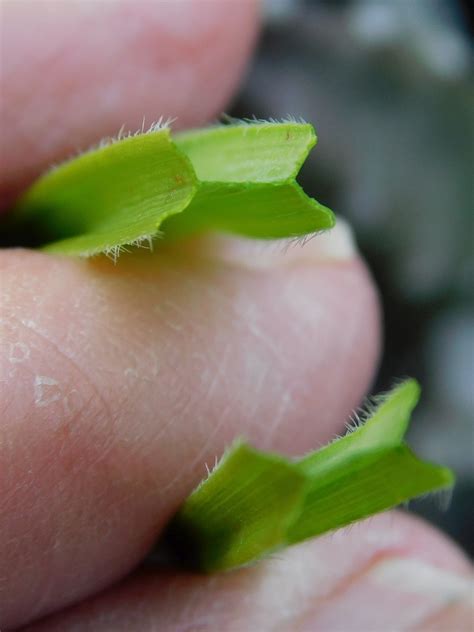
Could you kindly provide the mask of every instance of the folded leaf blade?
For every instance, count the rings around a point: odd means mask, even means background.
[[[262,453],[241,442],[236,442],[224,456],[219,465],[191,495],[173,520],[168,530],[168,538],[173,548],[186,565],[208,572],[244,565],[281,546],[289,525],[303,500],[306,477],[287,460],[277,455]]]
[[[411,413],[418,401],[420,392],[420,388],[416,380],[409,379],[396,386],[390,393],[377,396],[378,405],[364,424],[351,431],[347,435],[312,453],[301,459],[300,465],[307,473],[320,476],[325,470],[339,466],[340,463],[365,452],[374,449],[380,450],[397,446],[401,444],[409,424]]]
[[[164,237],[174,239],[205,231],[222,231],[259,239],[275,239],[301,236],[331,228],[335,222],[333,213],[315,200],[308,197],[295,182],[270,185],[266,184],[206,183],[201,184],[200,189],[187,208],[184,213],[171,217],[163,223],[162,229]]]
[[[223,125],[212,128],[182,133],[176,136],[176,142],[179,148],[186,153],[192,162],[199,180],[206,182],[239,182],[278,183],[294,179],[311,149],[316,143],[317,138],[313,126],[305,123],[284,122],[280,123],[266,122],[252,122],[233,125]]]
[[[417,496],[452,486],[455,478],[449,469],[420,460],[403,442],[411,412],[419,396],[419,385],[413,380],[408,380],[383,397],[364,426],[324,448],[298,461],[258,451],[240,443],[230,449],[211,474],[185,502],[169,528],[170,540],[186,564],[205,571],[223,570],[248,563],[281,548],[350,524],[395,506]]]
[[[288,543],[295,543],[347,525],[393,507],[410,499],[433,491],[451,486],[455,480],[449,469],[421,461],[406,446],[402,445],[386,450],[366,452],[347,461],[320,476],[315,472],[311,477],[311,485],[308,490],[300,515],[288,531]]]
[[[166,128],[156,132],[131,137],[84,154],[52,170],[37,181],[20,200],[13,219],[17,224],[17,230],[32,230],[32,226],[39,226],[45,250],[64,254],[89,256],[141,240],[156,234],[159,224],[171,214],[181,212],[193,197],[197,187],[195,175],[189,160],[175,147]]]

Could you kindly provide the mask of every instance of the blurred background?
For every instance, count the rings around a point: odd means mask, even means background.
[[[360,248],[379,286],[384,310],[386,342],[383,359],[374,392],[389,388],[396,377],[415,376],[423,386],[422,400],[415,414],[409,442],[421,456],[451,466],[459,479],[447,510],[439,499],[427,498],[410,504],[409,510],[422,514],[452,535],[472,556],[474,552],[473,470],[474,364],[474,243],[472,174],[474,162],[474,89],[471,81],[472,27],[471,1],[452,0],[269,0],[265,5],[263,33],[248,75],[230,114],[239,117],[301,117],[314,124],[320,138],[299,178],[307,192],[352,222]]]

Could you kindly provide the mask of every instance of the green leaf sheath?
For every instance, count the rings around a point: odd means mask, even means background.
[[[173,545],[182,560],[195,568],[210,570],[221,570],[243,564],[261,556],[262,551],[270,551],[279,547],[286,537],[287,530],[304,496],[306,477],[285,459],[276,455],[260,453],[244,443],[237,441],[222,459],[218,467],[193,493],[183,507],[169,530]]]
[[[5,224],[3,230],[15,234],[18,243],[38,246],[47,251],[68,255],[90,256],[101,253],[117,253],[122,246],[139,243],[156,237],[174,239],[202,231],[219,230],[264,239],[300,236],[330,228],[334,225],[334,217],[331,211],[306,195],[295,181],[297,173],[317,138],[311,124],[289,123],[238,124],[190,132],[172,137],[168,128],[133,136],[92,150],[53,169],[31,186],[13,211],[9,227]]]
[[[197,176],[201,182],[253,183],[269,183],[284,182],[295,178],[310,151],[317,141],[314,129],[310,124],[290,123],[258,123],[224,126],[178,134],[175,138],[176,144],[191,160]]]
[[[259,123],[228,126],[180,134],[176,139],[177,146],[187,154],[193,165],[200,183],[200,188],[185,212],[168,220],[163,227],[165,235],[173,238],[205,230],[219,230],[262,239],[296,237],[330,228],[334,225],[334,217],[331,211],[308,196],[294,180],[309,152],[316,142],[314,128],[307,124],[285,123]]]
[[[379,404],[365,424],[327,446],[297,461],[258,451],[239,441],[231,448],[209,476],[187,499],[170,524],[166,538],[177,554],[187,565],[207,573],[247,564],[278,549],[347,525],[420,495],[453,485],[454,479],[449,469],[419,460],[403,442],[411,412],[419,397],[419,388],[415,380],[407,380],[386,396],[378,398]]]
[[[159,225],[169,215],[180,212],[189,204],[197,189],[197,183],[193,168],[185,155],[179,151],[171,140],[169,131],[164,129],[157,132],[128,138],[82,155],[52,170],[36,182],[20,201],[17,211],[18,217],[27,229],[31,220],[46,238],[45,250],[62,254],[90,256],[145,239],[156,234]]]
[[[368,451],[374,448],[379,449],[396,447],[401,444],[409,425],[411,414],[418,401],[420,394],[420,388],[416,380],[407,380],[394,388],[388,396],[380,395],[376,398],[379,403],[365,423],[354,432],[350,432],[344,437],[307,456],[300,461],[301,465],[308,474],[319,473],[326,469],[336,466],[344,460],[360,454],[362,450]]]
[[[306,195],[296,182],[276,184],[225,184],[203,183],[198,192],[184,213],[172,217],[163,224],[163,231],[166,236],[173,239],[206,230],[217,230],[262,239],[296,237],[333,227],[334,222],[330,211]]]
[[[311,483],[306,493],[300,516],[287,531],[287,543],[296,543],[306,539],[349,524],[390,508],[415,497],[437,489],[449,486],[454,482],[450,470],[419,460],[404,444],[390,449],[373,450],[366,452],[362,449],[359,455],[354,455],[320,476],[315,471],[310,475]]]

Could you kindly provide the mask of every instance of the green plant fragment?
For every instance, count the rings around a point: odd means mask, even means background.
[[[393,388],[389,395],[379,395],[376,399],[377,405],[363,425],[359,426],[345,436],[310,454],[300,460],[301,467],[309,474],[322,474],[324,470],[336,467],[345,460],[360,455],[362,451],[368,451],[375,449],[393,448],[401,444],[408,428],[411,414],[417,403],[420,395],[420,388],[416,380],[410,379],[405,381]]]
[[[11,243],[13,234],[17,244],[35,246],[57,254],[88,256],[103,253],[117,255],[121,247],[146,242],[156,237],[174,239],[201,231],[219,230],[257,238],[297,237],[330,228],[334,225],[334,217],[331,211],[306,195],[295,181],[296,174],[316,139],[313,127],[307,124],[287,122],[240,124],[212,128],[179,134],[174,139],[167,128],[122,139],[90,151],[55,168],[34,183],[20,200],[11,218],[6,241]]]
[[[20,201],[13,218],[19,225],[18,230],[36,230],[41,237],[43,250],[62,254],[89,256],[103,252],[108,253],[124,245],[138,243],[155,235],[160,224],[166,217],[182,211],[189,203],[197,189],[197,181],[190,162],[171,140],[169,130],[163,129],[156,132],[130,137],[84,154],[53,169],[33,184]]]
[[[373,450],[354,455],[319,476],[317,471],[313,471],[308,489],[298,519],[289,527],[286,543],[295,543],[347,525],[398,505],[413,498],[453,484],[453,477],[449,469],[421,461],[404,444],[389,449]]]
[[[295,178],[308,153],[316,142],[316,135],[311,124],[288,123],[262,123],[230,125],[184,133],[176,137],[177,146],[188,155],[202,185],[185,212],[168,219],[161,228],[167,238],[176,238],[207,230],[218,230],[263,239],[296,237],[331,228],[334,224],[334,215],[330,210],[306,195],[300,186],[295,182]]]
[[[256,183],[234,184],[207,183],[202,183],[198,192],[184,213],[169,218],[162,226],[163,234],[170,239],[181,238],[190,234],[211,230],[232,233],[254,238],[267,239],[298,237],[311,233],[328,229],[334,225],[334,218],[331,211],[313,199],[308,197],[296,182],[277,183],[272,185]]]
[[[327,446],[299,460],[294,460],[256,450],[239,441],[231,448],[205,481],[190,495],[172,521],[167,532],[167,540],[180,558],[189,566],[205,572],[224,570],[252,562],[281,548],[350,524],[418,496],[453,485],[454,477],[449,469],[419,460],[403,442],[412,410],[419,396],[419,385],[413,380],[407,380],[383,397],[365,424]]]
[[[176,135],[175,140],[178,146],[190,159],[200,181],[207,182],[247,183],[271,183],[288,181],[296,177],[309,152],[316,143],[317,139],[313,126],[305,123],[284,122],[278,123],[258,122],[219,126],[212,128],[187,132]]]
[[[245,564],[260,556],[263,551],[271,551],[280,546],[296,510],[303,497],[303,489],[307,482],[306,477],[285,459],[277,455],[261,453],[244,443],[237,441],[223,457],[220,464],[189,498],[169,529],[169,536],[181,558],[193,567],[209,571],[220,570]]]

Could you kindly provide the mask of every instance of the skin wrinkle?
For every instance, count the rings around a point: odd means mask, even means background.
[[[187,485],[188,493],[196,486],[190,483],[198,476],[202,477],[208,473],[203,471],[207,465],[204,459],[215,438],[220,434],[222,429],[225,428],[225,422],[232,412],[232,406],[229,404],[222,410],[217,422],[211,431],[205,438],[195,457],[190,460],[178,475],[177,473],[163,489],[163,491],[169,491],[178,486],[178,480],[181,487],[185,482]],[[170,515],[178,509],[179,505],[177,502]],[[216,454],[215,463],[219,460]]]
[[[218,581],[216,577],[210,576],[203,582],[202,586],[193,592],[186,601],[184,607],[179,610],[179,614],[177,619],[174,623],[177,627],[177,629],[181,629],[181,625],[185,629],[193,625],[193,623],[204,623],[211,613],[215,615],[215,613],[219,614],[225,606],[225,601],[220,599],[217,595],[210,605],[209,611],[199,617],[198,613],[200,603],[206,594],[210,592]]]
[[[245,306],[240,306],[238,302],[233,308],[235,314],[236,322],[241,324],[241,327],[252,334],[257,344],[263,343],[265,348],[273,355],[276,362],[281,362],[282,356],[279,351],[279,347],[275,340],[268,337],[265,332],[265,323],[259,324],[259,308],[257,303],[248,303],[248,300]],[[255,403],[254,409],[251,416],[254,417],[258,409],[258,388],[257,393],[254,399]],[[275,417],[277,417],[282,408],[279,404]],[[272,372],[273,381],[277,379],[275,372]],[[281,391],[281,387],[274,387],[277,392]],[[264,376],[261,377],[263,382]],[[253,385],[255,388],[255,381]]]
[[[225,383],[226,371],[228,359],[232,351],[232,346],[229,342],[225,342],[221,354],[216,359],[214,366],[214,371],[211,372],[209,383],[206,385],[206,389],[203,396],[205,399],[212,400],[215,390],[221,383]]]
[[[397,629],[403,630],[410,629],[430,611],[437,610],[438,606],[436,602],[439,598],[432,595],[428,589],[425,594],[410,595],[409,591],[404,591],[404,586],[397,583],[387,583],[382,589],[370,581],[379,567],[383,567],[388,563],[411,562],[415,570],[417,561],[423,566],[423,558],[419,556],[414,548],[410,547],[411,551],[387,557],[383,556],[358,576],[356,581],[352,581],[345,585],[327,600],[311,607],[303,621],[307,623],[309,627],[302,626],[300,630],[333,628],[338,619],[335,613],[340,613],[339,618],[340,622],[346,621],[351,610],[364,592],[369,595],[375,588],[374,603],[374,612],[364,610],[354,611],[356,629],[378,630],[387,625],[389,621],[393,620],[397,622]],[[401,609],[399,617],[397,619],[397,600]],[[441,570],[441,566],[434,565],[430,560],[429,564]],[[468,579],[469,575],[464,573],[464,579]]]
[[[235,321],[241,323],[245,320],[245,327],[247,321],[244,319],[242,319],[242,311],[237,304],[235,307],[231,302],[230,304],[230,308],[233,313],[235,313]],[[259,338],[260,331],[251,330],[257,337],[257,342],[259,342],[258,338]],[[268,340],[268,346],[273,352],[274,346],[272,346]],[[209,394],[208,392],[208,397],[212,394],[213,388],[211,387]],[[222,296],[220,293],[219,297],[222,304]],[[216,375],[216,378],[219,373],[219,369],[218,368]],[[206,362],[212,361],[212,359],[210,359]]]
[[[471,632],[474,619],[474,611],[473,606],[472,602],[460,601],[456,601],[440,608],[410,628],[414,632],[452,632],[456,629],[456,632]],[[456,616],[461,609],[461,613],[458,623],[455,620]],[[463,625],[462,629],[460,626],[461,622]],[[462,611],[465,607],[465,612]]]
[[[60,439],[59,446],[58,443],[51,446],[50,452],[51,456],[59,456],[60,458],[64,456],[63,452],[65,444],[69,439],[69,432],[60,431],[62,433],[55,432],[55,437]],[[8,491],[1,494],[2,502],[5,508],[17,495],[23,488],[23,484],[18,484],[13,487],[7,486]],[[54,460],[53,458],[44,459],[42,467],[34,469],[36,476],[43,476],[52,469]],[[69,425],[77,418],[79,417],[89,402],[83,402],[83,408],[77,411],[75,415],[69,421]],[[88,407],[88,414],[91,415],[91,408]],[[31,479],[31,485],[34,485],[34,479]]]
[[[245,416],[254,420],[256,425],[263,421],[260,417],[261,400],[267,388],[270,390],[276,386],[272,379],[272,372],[267,363],[260,362],[258,367],[259,371],[257,376],[253,380],[253,387],[255,394],[255,398],[248,403],[245,409]],[[249,375],[253,375],[254,371],[249,370]],[[252,364],[255,364],[255,358],[252,358]]]
[[[217,293],[210,287],[208,283],[202,283],[200,280],[190,279],[187,270],[173,267],[174,261],[165,257],[166,267],[167,272],[173,280],[172,283],[179,285],[184,285],[193,290],[193,295],[198,296],[209,305],[217,303],[219,309],[213,309],[217,317],[222,319],[224,322],[231,321],[234,314],[234,308],[232,303],[232,299],[221,292]],[[162,323],[171,330],[176,333],[176,329],[171,325],[175,319],[166,313],[171,308],[174,314],[186,322],[186,330],[188,337],[191,333],[193,338],[205,348],[209,341],[208,332],[193,318],[189,323],[189,315],[186,310],[180,307],[178,302],[170,299],[166,299],[163,301],[156,303],[153,309],[163,316]],[[219,329],[216,328],[216,335],[225,336],[219,333]],[[181,334],[182,330],[179,324],[180,328],[177,333]],[[238,322],[238,314],[234,322]],[[206,300],[206,295],[210,300]]]
[[[48,547],[47,547],[43,550],[47,551],[48,549]],[[103,454],[101,456],[103,459]]]
[[[254,302],[247,304],[245,309],[240,308],[236,305],[235,310],[236,322],[240,323],[242,329],[244,329],[252,334],[257,344],[262,343],[266,349],[270,352],[276,362],[280,362],[283,358],[279,349],[275,344],[275,340],[268,336],[267,335],[264,329],[264,323],[260,324],[258,321],[258,304]]]
[[[313,600],[308,604],[308,608],[301,612],[296,621],[291,622],[293,632],[304,632],[311,629],[305,625],[314,624],[314,620],[317,620],[318,609],[323,602],[325,606],[330,602],[339,600],[348,589],[370,573],[377,565],[391,559],[402,558],[401,551],[395,549],[385,548],[375,551],[365,564],[347,575],[343,578],[322,598]]]
[[[46,578],[46,581],[41,583],[39,593],[36,600],[33,613],[42,611],[44,604],[47,604],[49,599],[55,588],[54,584],[53,573],[49,573]],[[60,555],[60,548],[58,545],[58,539],[56,535],[53,545],[49,549],[45,549],[44,556],[48,558],[44,563],[46,569],[47,568],[54,569],[57,563],[55,565],[55,560],[57,560]]]
[[[264,443],[264,449],[270,449],[270,447],[274,438],[278,433],[279,428],[282,422],[283,422],[293,403],[291,393],[289,390],[283,390],[281,397],[281,403],[278,408],[276,414],[271,422],[267,427],[266,440]]]
[[[88,382],[90,386],[96,388],[92,382],[87,376],[84,371],[71,357],[66,358],[77,367],[79,372],[83,375],[84,379]],[[120,346],[117,339],[117,343],[113,343],[114,336],[109,337],[109,345],[112,344],[115,348],[119,350]],[[113,416],[110,410],[108,412],[108,418],[113,420]],[[105,403],[104,397],[97,393],[101,401]],[[117,335],[114,337],[119,340],[120,336]],[[95,320],[99,320],[96,314]],[[40,332],[36,331],[37,334],[40,335]],[[50,339],[48,343],[52,344]],[[110,326],[110,318],[108,323]],[[148,342],[144,342],[144,344],[148,344]],[[60,350],[56,347],[59,353]],[[45,337],[44,333],[42,337]]]
[[[351,305],[350,317],[345,319],[344,324],[344,331],[345,339],[349,342],[345,344],[346,350],[344,355],[346,363],[350,363],[355,361],[357,356],[361,353],[366,354],[367,350],[358,346],[360,337],[358,334],[362,327],[371,325],[365,321],[363,301]],[[344,373],[344,368],[342,364],[337,367],[339,374],[335,379],[341,383],[345,383],[345,389],[351,386],[346,383],[343,377]],[[343,295],[343,290],[339,296],[339,302],[332,308],[342,313],[344,309],[344,305],[341,299]],[[332,392],[334,400],[339,396],[335,388]],[[380,336],[380,332],[378,332],[378,345],[381,345]]]
[[[69,355],[49,338],[45,333],[40,330],[28,325],[21,321],[16,321],[28,331],[37,335],[45,343],[46,347],[44,352],[44,357],[48,356],[51,349],[55,351],[59,357],[72,367],[79,377],[79,381],[88,386],[95,395],[101,406],[101,412],[99,416],[104,419],[113,420],[110,408],[107,402],[95,384],[88,375],[86,371]],[[91,399],[88,402],[88,411],[90,414],[90,410]]]
[[[249,303],[247,298],[240,304],[238,300],[235,304],[230,297],[224,305],[228,305],[228,315],[221,319],[224,321],[229,321],[234,325],[240,328],[243,334],[250,333],[255,337],[255,345],[249,343],[249,348],[253,348],[257,347],[262,343],[264,343],[265,348],[275,355],[275,360],[281,360],[281,356],[275,351],[275,346],[274,341],[269,340],[265,335],[260,327],[255,326],[256,312],[256,306],[258,308],[255,303]],[[253,382],[254,397],[249,399],[255,402],[255,408],[258,408],[258,381],[257,388],[255,382]],[[251,312],[254,316],[250,319],[249,306],[252,306]],[[222,301],[222,296],[219,296],[219,300]],[[265,378],[262,374],[262,380]],[[208,395],[212,394],[212,391]]]
[[[211,382],[209,386],[203,383],[205,388],[204,392],[195,394],[188,389],[188,397],[179,396],[175,399],[179,405],[175,414],[169,416],[168,421],[161,424],[159,433],[156,438],[158,440],[162,437],[173,423],[176,417],[186,417],[186,414],[195,408],[196,404],[200,401],[211,398],[214,391],[219,381],[225,374],[224,367],[226,356],[230,350],[230,345],[226,344],[224,354],[220,360],[218,359],[215,364],[216,368],[211,374]],[[212,356],[207,357],[203,356],[203,366],[211,367],[214,363]],[[163,324],[169,326],[169,319],[165,318]],[[197,338],[203,342],[205,338],[203,334]],[[183,310],[177,310],[180,315],[185,316]]]
[[[383,547],[372,553],[367,563],[363,563],[360,569],[351,575],[351,573],[341,581],[337,582],[335,586],[329,591],[318,597],[307,598],[309,610],[303,613],[303,622],[304,624],[306,615],[308,623],[311,623],[311,609],[316,614],[320,603],[327,604],[328,601],[344,593],[348,586],[356,582],[365,574],[369,572],[376,565],[380,563],[385,559],[400,555],[404,548],[399,546],[394,548],[388,548]],[[302,594],[301,599],[296,596],[293,599],[297,608],[301,608],[304,600]],[[284,630],[292,630],[297,629],[293,620],[290,628],[283,626]],[[291,567],[291,574],[294,581],[294,567]],[[301,628],[307,630],[314,629],[314,621],[312,626],[307,628]],[[346,535],[349,535],[349,530],[346,530]],[[229,630],[234,628],[230,627]]]
[[[186,464],[182,471],[178,474],[164,487],[164,491],[172,490],[177,481],[186,477],[186,474],[196,471],[197,467],[202,465],[202,461],[214,439],[219,433],[224,426],[226,416],[223,411],[219,416],[217,422],[212,430],[206,438],[202,446],[196,454],[196,455],[190,462]],[[230,411],[231,410],[230,405],[225,410]]]
[[[34,561],[26,558],[23,570],[25,576],[29,582],[34,581]],[[20,538],[14,538],[19,544],[20,551],[25,549],[25,544],[28,544],[28,540],[34,539],[36,530],[34,531],[27,532]],[[51,557],[52,547],[45,546],[41,551],[41,557],[47,560]],[[8,596],[8,585],[7,587],[6,596],[2,598],[2,602],[5,606]],[[11,555],[12,553],[10,546],[11,541],[7,543],[6,549]],[[40,592],[42,591],[44,583],[39,586]],[[29,572],[29,565],[33,569]],[[55,536],[51,533],[51,539]],[[34,510],[34,506],[30,509]]]

